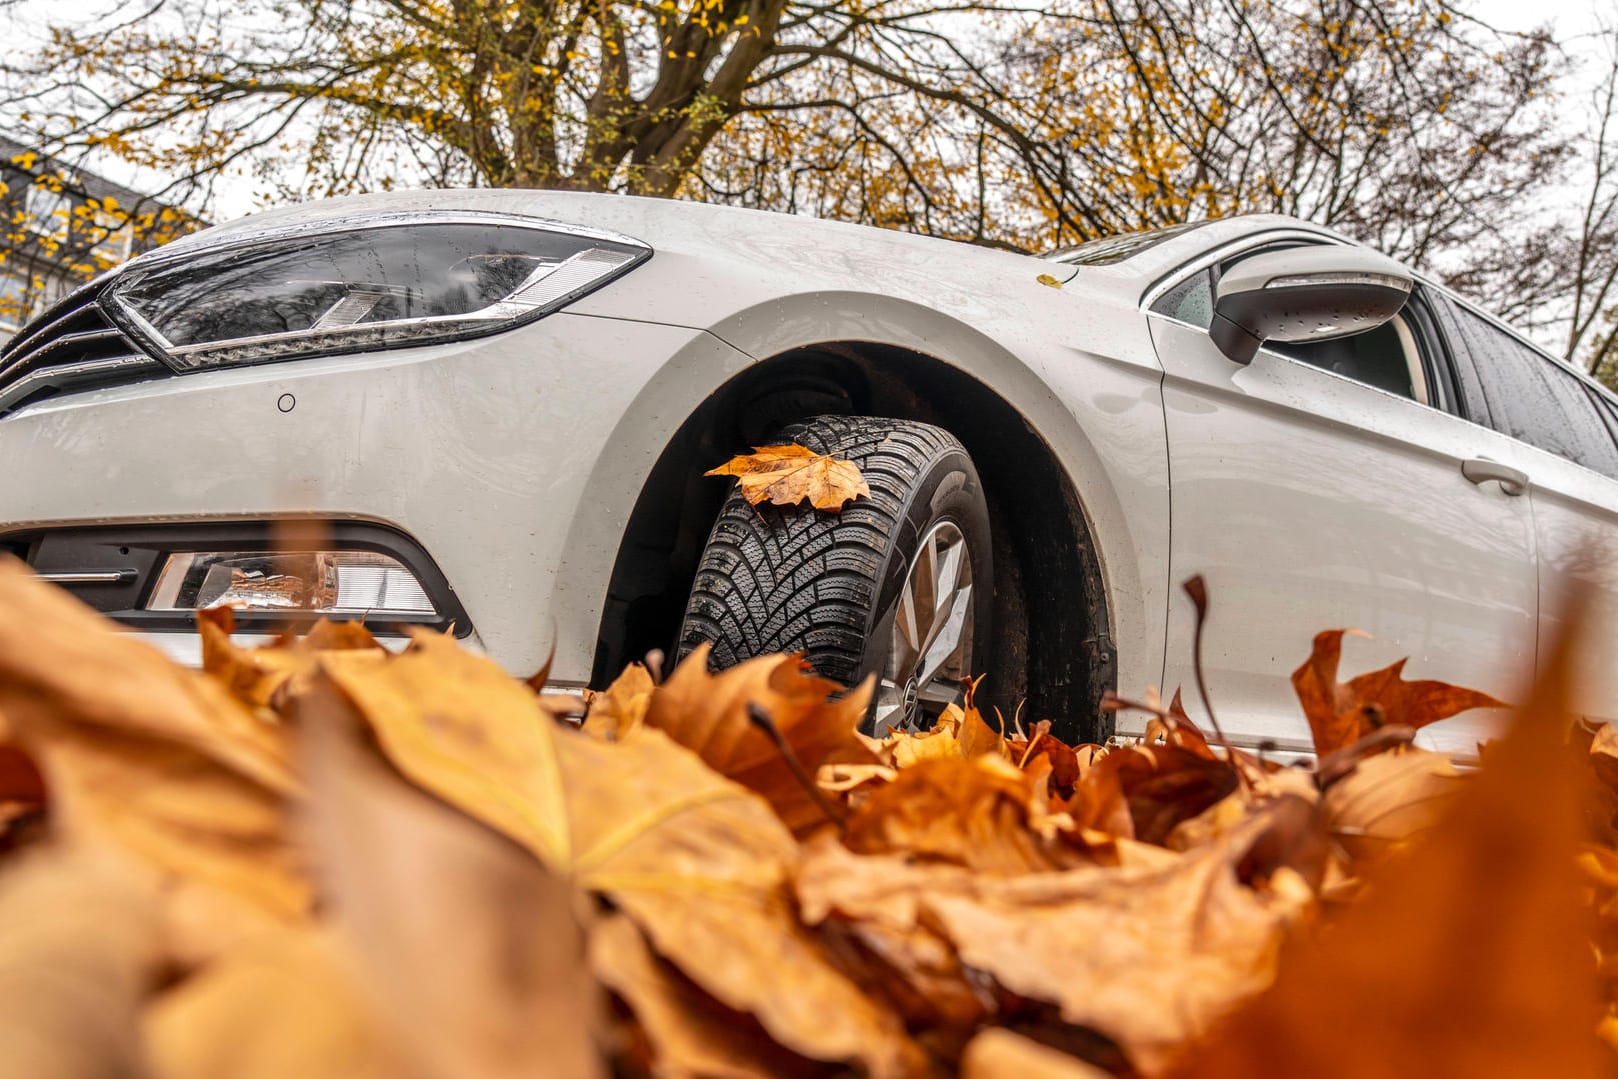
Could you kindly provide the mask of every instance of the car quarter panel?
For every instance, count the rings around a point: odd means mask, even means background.
[[[466,343],[244,368],[61,397],[0,420],[0,530],[83,522],[90,513],[105,521],[249,520],[295,513],[378,520],[412,534],[444,570],[488,651],[516,672],[538,668],[554,644],[556,678],[581,684],[589,677],[603,592],[640,482],[683,415],[645,391],[669,371],[701,371],[705,382],[745,368],[747,357],[700,330],[562,313],[503,335]],[[632,412],[642,421],[638,429],[620,422]]]
[[[1568,688],[1574,710],[1595,720],[1618,722],[1618,664],[1611,645],[1618,636],[1618,483],[1543,451],[1529,448],[1531,459],[1525,462],[1538,535],[1541,599],[1539,670],[1543,673],[1564,630],[1570,604],[1584,601],[1587,621],[1578,640],[1580,680]],[[1528,690],[1526,684],[1519,689],[1518,700]]]

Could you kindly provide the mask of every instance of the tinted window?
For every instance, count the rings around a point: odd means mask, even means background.
[[[1456,303],[1446,305],[1458,337],[1457,345],[1470,357],[1495,429],[1608,476],[1618,478],[1618,449],[1581,380],[1524,342]]]
[[[1153,311],[1205,330],[1211,325],[1212,313],[1212,272],[1204,270],[1186,279],[1164,294],[1152,306]]]
[[[1613,438],[1618,442],[1618,403],[1609,395],[1586,384],[1585,387]]]
[[[1274,343],[1265,346],[1277,353],[1406,398],[1417,399],[1412,372],[1411,360],[1397,327],[1397,319],[1355,336],[1326,341],[1301,343]]]

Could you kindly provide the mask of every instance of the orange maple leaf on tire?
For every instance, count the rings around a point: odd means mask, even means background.
[[[793,506],[807,499],[815,509],[837,513],[851,500],[871,493],[858,467],[852,462],[817,453],[796,443],[774,446],[756,447],[753,454],[737,456],[718,468],[705,472],[704,476],[736,476],[744,497],[755,506],[767,501],[774,505]]]

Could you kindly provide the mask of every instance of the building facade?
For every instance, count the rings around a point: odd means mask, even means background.
[[[0,135],[0,277],[0,342],[63,296],[98,273],[197,225],[184,213],[122,185],[44,157],[17,141]]]

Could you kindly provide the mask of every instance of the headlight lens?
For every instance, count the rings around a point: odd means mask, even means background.
[[[625,237],[500,215],[410,216],[333,223],[187,252],[134,267],[105,293],[110,316],[181,371],[275,361],[297,357],[412,345],[497,332],[545,315],[628,271],[651,255],[650,247]]]

